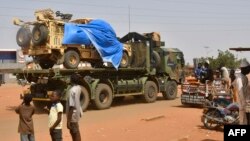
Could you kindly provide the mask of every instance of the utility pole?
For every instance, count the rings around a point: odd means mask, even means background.
[[[130,5],[128,5],[128,15],[129,27],[129,33],[130,31]]]
[[[208,49],[211,47],[207,46],[204,46],[204,47],[206,51],[206,58],[208,58]]]

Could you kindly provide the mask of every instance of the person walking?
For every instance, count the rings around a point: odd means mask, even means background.
[[[245,103],[246,101],[245,105],[245,109],[246,115],[247,125],[250,125],[250,81],[249,83],[250,79],[250,72],[249,74],[250,70],[250,66],[248,66],[248,74],[246,76],[248,79],[248,86],[247,91],[245,95]]]
[[[229,73],[228,69],[223,65],[225,64],[221,65],[220,69],[221,73],[221,78],[225,85],[225,88],[228,92],[230,85],[230,80]]]
[[[239,76],[241,73],[240,69],[235,69],[237,70],[231,69],[230,72],[230,78],[231,84],[230,88],[232,92],[233,98],[233,102],[237,102],[238,100],[238,91],[236,83],[238,78],[239,78]]]
[[[79,84],[80,76],[79,78],[78,74],[72,74],[70,78],[71,86],[73,86],[69,89],[68,93],[68,97],[66,106],[67,120],[67,127],[70,131],[71,136],[73,141],[81,141],[81,137],[79,127],[79,123],[78,123],[82,115],[82,110],[80,102],[81,88],[81,87]]]
[[[247,75],[249,71],[248,70],[249,65],[248,61],[244,60],[243,59],[240,65],[241,73],[237,80],[236,85],[238,86],[236,86],[238,90],[238,96],[239,98],[237,102],[239,105],[239,120],[241,125],[246,125],[247,123],[246,113],[245,109],[246,101],[245,96],[247,92],[248,86],[248,78],[245,76]]]

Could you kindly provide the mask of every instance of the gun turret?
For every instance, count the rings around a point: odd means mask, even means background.
[[[67,21],[71,20],[71,19],[73,15],[71,14],[64,14],[59,11],[56,11],[56,17],[61,17],[62,20]]]

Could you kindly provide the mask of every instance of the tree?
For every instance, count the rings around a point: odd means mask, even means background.
[[[239,67],[240,63],[241,60],[239,60],[233,55],[235,54],[233,54],[227,50],[225,51],[218,50],[218,54],[217,58],[211,57],[206,58],[204,57],[199,58],[199,62],[204,63],[208,58],[210,65],[210,67],[214,70],[215,70],[223,66],[224,66],[230,69],[234,69]]]
[[[214,70],[220,68],[218,67],[224,66],[231,69],[234,69],[239,67],[240,63],[241,60],[239,60],[233,55],[235,54],[233,54],[227,50],[225,51],[218,50],[218,54],[217,58],[212,57],[204,58],[205,57],[200,58],[201,62],[203,62],[207,59],[208,59],[210,63],[210,67]]]

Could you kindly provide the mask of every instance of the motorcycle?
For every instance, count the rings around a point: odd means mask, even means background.
[[[219,105],[216,102],[212,101],[207,101],[204,107],[203,114],[201,119],[203,123],[206,128],[212,130],[217,128],[223,125],[232,124],[239,124],[239,107],[237,103],[232,103],[225,107],[223,107]]]

